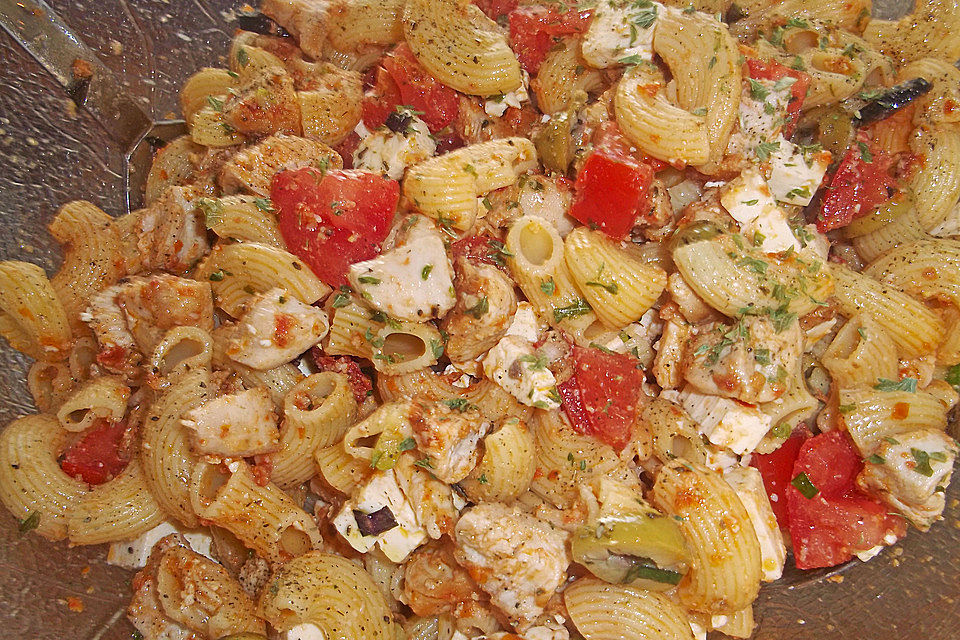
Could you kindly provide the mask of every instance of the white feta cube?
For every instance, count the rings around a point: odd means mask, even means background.
[[[185,529],[174,523],[165,520],[152,529],[142,534],[133,540],[115,542],[110,545],[107,555],[107,563],[119,567],[135,570],[143,568],[146,564],[154,545],[165,536],[176,533],[182,534],[187,540],[194,551],[213,560],[211,553],[212,538],[206,530],[193,530]]]
[[[560,399],[556,387],[556,378],[537,354],[532,343],[516,335],[507,335],[490,350],[483,361],[484,374],[525,405],[546,409],[555,409],[560,407]]]
[[[770,174],[767,183],[774,198],[781,202],[799,206],[807,206],[819,188],[831,160],[831,155],[828,151],[812,152],[804,152],[800,147],[780,137],[779,148],[769,155]]]
[[[508,108],[512,107],[516,108],[520,108],[522,103],[529,100],[528,86],[529,84],[529,74],[522,70],[522,81],[519,87],[505,94],[488,97],[484,103],[484,110],[487,115],[494,117],[502,117]]]
[[[436,141],[431,137],[429,129],[424,121],[410,113],[403,113],[404,117],[411,118],[404,131],[394,132],[384,127],[362,138],[361,142],[353,154],[353,164],[354,168],[384,175],[397,181],[402,178],[406,168],[432,157],[436,152]]]
[[[585,61],[595,68],[605,68],[623,64],[623,59],[653,61],[653,39],[657,17],[665,10],[662,4],[655,2],[645,3],[623,0],[612,0],[598,3],[594,11],[594,16],[581,42],[581,52]]]
[[[742,232],[750,242],[758,243],[762,251],[770,254],[790,249],[799,250],[801,246],[792,231],[784,213],[780,210],[759,170],[751,168],[743,171],[741,175],[730,182],[721,195],[721,204],[740,225]]]
[[[278,415],[270,393],[264,386],[237,393],[216,397],[185,413],[181,421],[192,435],[192,450],[198,453],[232,457],[246,457],[279,451]]]
[[[710,442],[718,446],[727,448],[740,455],[752,452],[772,426],[771,417],[753,406],[748,406],[727,398],[697,393],[685,387],[677,397],[682,406],[699,425],[701,434],[706,435]]]
[[[512,319],[511,323],[504,335],[511,335],[520,337],[529,342],[534,343],[538,341],[540,332],[546,327],[539,318],[532,304],[526,301],[518,302],[517,310]]]
[[[760,473],[756,468],[739,466],[725,471],[723,477],[737,494],[746,510],[756,533],[760,545],[762,577],[763,581],[770,582],[777,580],[782,576],[786,555],[786,550],[781,531],[770,504]]]

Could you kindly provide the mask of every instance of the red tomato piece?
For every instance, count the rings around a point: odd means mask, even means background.
[[[112,423],[101,418],[83,433],[82,437],[62,454],[60,466],[66,474],[92,485],[102,484],[115,477],[127,466],[129,460],[121,454],[121,446],[128,424],[124,421]]]
[[[583,164],[576,178],[574,199],[569,214],[583,224],[594,225],[615,239],[621,241],[630,231],[638,218],[650,205],[650,189],[654,174],[653,167],[633,156],[626,141],[614,123],[601,128],[594,149]]]
[[[352,132],[349,136],[334,148],[341,157],[343,161],[343,169],[353,169],[353,154],[359,146],[361,141],[360,137],[356,132]]]
[[[770,500],[771,506],[781,528],[786,529],[789,524],[789,513],[787,505],[786,492],[793,477],[793,468],[801,446],[811,435],[808,429],[802,427],[794,430],[790,437],[775,451],[769,454],[760,454],[754,453],[751,457],[751,465],[760,471],[766,492]]]
[[[532,74],[536,74],[548,51],[564,36],[584,33],[588,28],[592,15],[591,11],[570,11],[560,14],[541,6],[522,6],[511,12],[509,16],[509,30],[511,44],[525,70]]]
[[[368,128],[374,129],[383,125],[389,115],[397,105],[406,105],[422,113],[421,117],[433,133],[452,123],[459,113],[459,95],[455,90],[444,85],[426,71],[406,44],[400,44],[382,60],[373,92],[365,97],[363,103],[363,121]]]
[[[324,174],[313,167],[278,173],[273,180],[271,198],[278,210],[278,225],[289,250],[303,260],[321,280],[334,287],[347,284],[346,273],[351,264],[372,258],[379,254],[379,245],[387,236],[399,199],[399,186],[397,182],[372,173],[353,170],[334,170]]]
[[[473,4],[477,5],[489,18],[495,21],[502,16],[507,15],[517,8],[518,4],[518,0],[473,0]]]
[[[812,80],[810,75],[798,70],[793,69],[774,61],[765,61],[749,57],[746,61],[746,75],[756,80],[765,80],[776,81],[788,76],[796,79],[791,88],[791,98],[787,106],[786,120],[783,130],[784,137],[790,138],[798,123],[802,105]]]
[[[801,569],[808,569],[834,566],[850,559],[854,553],[867,550],[885,543],[884,538],[890,534],[900,538],[906,531],[904,519],[890,513],[888,508],[877,500],[859,490],[854,482],[864,465],[846,432],[835,430],[811,438],[802,444],[792,473],[795,479],[802,472],[819,493],[808,499],[792,484],[786,489],[789,512],[790,529],[796,566]]]
[[[861,136],[845,153],[823,196],[822,205],[816,227],[822,232],[844,227],[857,218],[871,213],[876,207],[890,198],[898,187],[889,170],[894,160],[865,137]]]
[[[641,388],[644,376],[635,359],[625,354],[607,353],[599,349],[574,346],[572,352],[574,375],[558,387],[567,415],[576,431],[593,436],[618,450],[622,450],[629,442],[643,392]]]
[[[314,362],[321,371],[332,371],[347,376],[352,392],[357,403],[361,405],[372,392],[372,382],[362,371],[356,360],[348,356],[331,357],[323,354],[319,348],[315,347],[311,351],[311,355]]]

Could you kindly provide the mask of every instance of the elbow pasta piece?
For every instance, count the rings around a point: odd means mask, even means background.
[[[231,473],[226,477],[213,465],[201,461],[195,466],[191,478],[191,505],[198,516],[233,533],[244,545],[272,564],[281,564],[320,546],[321,538],[315,520],[274,484],[259,486],[246,462],[241,460],[230,463]]]
[[[403,194],[414,208],[440,222],[462,231],[470,229],[476,220],[479,204],[478,197],[494,190],[514,184],[521,174],[537,167],[537,156],[533,143],[526,138],[511,137],[473,144],[424,161],[410,167],[403,182]]]
[[[373,472],[368,460],[355,457],[348,453],[344,447],[344,443],[341,441],[328,447],[318,449],[315,453],[315,462],[320,477],[328,485],[337,491],[347,496],[352,496]]]
[[[960,32],[954,27],[960,20],[960,6],[953,0],[917,0],[913,12],[896,21],[871,19],[867,24],[863,34],[864,39],[884,54],[892,57],[899,62],[907,62],[921,58],[930,57],[953,61],[960,57]]]
[[[835,384],[841,387],[851,387],[859,384],[874,385],[881,378],[894,380],[899,378],[898,371],[897,347],[886,331],[869,317],[856,314],[839,330],[822,356],[821,362],[831,375]]]
[[[866,261],[871,261],[877,258],[890,249],[902,243],[908,243],[930,237],[926,230],[922,227],[916,207],[912,203],[907,206],[901,208],[899,214],[889,221],[872,224],[872,220],[863,228],[856,231],[861,235],[855,235],[848,229],[846,235],[852,238],[852,244],[861,258]],[[896,207],[888,207],[886,211],[897,211]]]
[[[349,136],[360,121],[362,112],[363,88],[360,75],[357,71],[345,71],[330,65],[320,79],[310,83],[318,85],[297,92],[301,117],[301,125],[304,137],[317,139],[329,145],[337,145]]]
[[[233,39],[228,56],[228,63],[231,71],[237,75],[237,81],[239,85],[245,84],[259,76],[285,72],[285,65],[280,58],[263,48],[253,45],[257,35],[247,32],[240,31]]]
[[[243,315],[243,303],[250,296],[278,287],[305,304],[310,305],[325,297],[331,290],[329,286],[320,281],[302,261],[294,255],[276,247],[255,243],[228,244],[218,244],[197,269],[195,276],[197,280],[210,281],[216,305],[235,319]]]
[[[461,481],[460,484],[470,501],[509,502],[514,500],[528,489],[536,473],[536,444],[532,434],[523,421],[516,418],[510,418],[505,420],[498,430],[486,436],[483,441],[483,455],[478,464],[469,477]]]
[[[565,261],[574,284],[594,310],[600,320],[610,328],[620,329],[637,320],[657,301],[667,284],[667,276],[663,269],[657,266],[641,262],[619,247],[602,232],[579,227],[568,234],[564,242]]]
[[[528,215],[520,218],[512,225],[504,243],[507,253],[506,262],[515,281],[543,320],[572,334],[578,342],[597,319],[597,315],[581,296],[575,285],[565,259],[564,244],[555,226],[543,218]]]
[[[852,33],[861,33],[870,17],[871,0],[852,0],[848,2],[836,2],[832,0],[783,0],[782,2],[765,0],[749,0],[740,6],[748,16],[732,24],[730,29],[738,38],[752,40],[763,27],[779,26],[791,18],[802,20],[818,20]]]
[[[437,363],[438,346],[443,344],[443,337],[433,324],[402,321],[396,327],[388,324],[377,331],[371,343],[372,351],[372,361],[377,371],[387,375],[397,375],[424,369]]]
[[[588,67],[580,55],[580,40],[573,38],[564,38],[559,45],[548,52],[541,65],[536,77],[531,84],[537,99],[538,109],[545,114],[552,114],[567,109],[571,102],[575,93],[579,91],[590,93],[598,92],[603,86],[602,75],[598,70]]]
[[[679,523],[693,558],[689,571],[678,586],[678,596],[685,607],[711,614],[731,614],[751,604],[759,591],[761,575],[760,549],[756,533],[745,509],[733,489],[716,473],[678,458],[666,463],[660,470],[652,491],[653,501],[669,515],[679,517]]]
[[[165,388],[193,370],[210,369],[213,353],[213,342],[209,333],[197,327],[179,326],[167,331],[150,355],[147,365],[149,371],[148,382],[157,388]]]
[[[960,199],[960,131],[956,130],[953,125],[928,126],[922,125],[915,130],[910,140],[910,150],[924,161],[912,172],[907,186],[912,190],[914,202],[921,227],[928,231],[934,230],[945,221]]]
[[[72,545],[86,545],[107,543],[134,539],[159,525],[164,519],[164,514],[146,483],[140,462],[137,458],[133,458],[120,475],[96,487],[79,498],[69,513],[68,526],[68,539]]]
[[[223,111],[208,105],[202,108],[194,114],[188,123],[188,130],[191,141],[195,144],[213,148],[225,148],[241,144],[244,140],[243,136],[237,132],[226,120]],[[227,98],[227,94],[219,96],[210,96],[222,104]]]
[[[246,195],[235,195],[209,201],[201,201],[201,207],[206,202],[213,212],[206,215],[207,227],[222,239],[232,239],[242,242],[262,244],[285,250],[286,246],[280,233],[272,205],[269,200]]]
[[[74,377],[67,362],[50,362],[36,361],[31,365],[26,378],[27,386],[35,405],[41,412],[48,413],[53,412],[69,395],[75,387],[77,381]]]
[[[47,276],[41,268],[29,263],[17,261],[2,261],[0,265],[0,335],[8,341],[13,348],[37,360],[46,361],[58,361],[68,357],[72,335],[66,312]]]
[[[284,399],[283,423],[280,429],[280,450],[273,455],[272,481],[282,489],[292,488],[308,480],[315,474],[314,455],[319,449],[328,447],[341,440],[347,429],[357,421],[358,410],[348,379],[345,375],[329,372],[321,372],[307,377],[291,389]]]
[[[327,26],[327,37],[330,43],[335,49],[343,51],[357,51],[365,45],[388,45],[400,42],[403,38],[402,14],[405,0],[342,0],[336,4],[336,11],[331,14]]]
[[[844,407],[843,421],[854,443],[863,456],[867,456],[875,451],[885,438],[895,437],[899,434],[925,429],[945,430],[947,426],[947,407],[936,395],[922,391],[913,392],[899,391],[878,391],[867,385],[839,389],[839,404]]]
[[[397,637],[392,615],[385,599],[370,575],[360,566],[344,558],[315,551],[293,559],[282,567],[272,578],[268,587],[262,591],[259,605],[264,617],[274,628],[283,633],[296,626],[308,623],[319,627],[324,638],[376,640],[393,640]]]
[[[37,516],[37,533],[50,540],[59,540],[66,537],[70,513],[76,504],[89,491],[86,484],[69,476],[61,470],[57,460],[60,451],[66,444],[66,432],[61,429],[55,417],[44,414],[21,417],[0,430],[0,501],[8,511],[21,521]]]
[[[123,419],[127,410],[127,403],[130,396],[130,388],[124,384],[120,378],[112,376],[104,376],[90,380],[70,394],[56,412],[57,419],[66,431],[81,432],[87,429],[98,419],[105,419],[110,422],[117,422]]]
[[[754,256],[740,251],[729,236],[719,236],[713,239],[680,246],[673,251],[673,258],[677,268],[686,282],[702,299],[719,312],[732,317],[742,314],[745,308],[759,311],[779,309],[783,302],[773,295],[775,285],[779,284],[787,291],[796,291],[795,295],[786,302],[788,311],[801,315],[811,312],[824,302],[833,290],[833,283],[829,270],[814,259],[807,261],[795,255],[783,260],[768,256]]]
[[[187,528],[195,528],[201,525],[191,503],[190,487],[192,470],[199,460],[192,451],[188,432],[181,422],[182,415],[201,405],[213,397],[211,375],[208,370],[200,369],[183,376],[162,393],[150,406],[142,425],[141,436],[140,459],[144,480],[164,513]]]
[[[915,297],[925,300],[948,300],[960,308],[960,241],[952,239],[940,239],[936,238],[901,244],[887,252],[864,269],[862,273],[883,283],[892,285]]]
[[[211,105],[211,102],[224,99],[231,91],[239,86],[239,79],[225,68],[204,68],[189,77],[180,90],[180,106],[185,121],[190,124],[197,113]]]
[[[76,335],[83,335],[88,329],[80,318],[96,293],[116,283],[127,274],[121,256],[120,238],[112,224],[111,217],[88,201],[74,201],[62,206],[48,227],[50,233],[63,247],[64,261],[49,282],[63,306],[73,331]]]
[[[689,620],[683,609],[668,597],[663,594],[627,585],[615,585],[590,577],[583,577],[576,580],[563,592],[564,604],[573,624],[586,640],[611,640],[615,638],[628,638],[666,640],[694,640]]]
[[[202,156],[203,147],[193,142],[189,135],[183,135],[166,144],[155,155],[146,179],[144,201],[148,207],[158,200],[165,190],[171,186],[183,186],[193,181],[196,176],[197,168],[193,160]]]
[[[522,79],[519,61],[509,46],[504,33],[474,5],[467,0],[406,0],[403,15],[403,31],[408,44],[418,60],[430,73],[444,84],[468,95],[489,96],[507,93],[521,86]]]
[[[960,111],[955,106],[960,103],[960,70],[947,61],[930,58],[921,58],[904,66],[897,75],[897,82],[903,82],[920,76],[932,84],[932,89],[926,94],[913,101],[916,107],[912,122],[916,125],[926,124],[935,126],[960,122]]]
[[[839,265],[830,265],[836,287],[834,297],[841,312],[849,317],[861,313],[886,329],[903,357],[915,357],[934,352],[946,332],[942,322],[936,314],[920,302],[892,286],[883,283]]]

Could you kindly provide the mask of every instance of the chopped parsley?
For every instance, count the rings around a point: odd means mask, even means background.
[[[470,410],[477,409],[477,406],[471,403],[465,398],[458,397],[454,398],[449,398],[442,401],[445,405],[451,409],[456,410],[462,413]]]
[[[541,371],[547,369],[548,361],[546,356],[538,352],[534,354],[526,354],[517,358],[517,361],[528,365],[528,369],[532,371]]]
[[[417,445],[413,437],[408,437],[399,443],[398,447],[398,451],[401,452],[414,449]]]
[[[245,68],[249,62],[249,55],[244,47],[239,47],[236,56],[237,61],[241,68]]]
[[[609,294],[616,295],[618,292],[618,286],[614,281],[604,282],[601,279],[606,264],[601,263],[596,275],[590,280],[584,283],[588,286],[604,288]]]
[[[377,285],[381,283],[381,279],[373,276],[365,275],[367,276],[359,276],[358,281],[362,284],[368,284]]]
[[[791,484],[807,499],[812,499],[819,493],[819,489],[813,484],[805,473],[801,472],[791,480]]]
[[[540,284],[540,288],[543,293],[548,296],[553,296],[555,292],[556,285],[552,277],[546,281],[542,281]],[[957,374],[960,376],[960,373]],[[960,365],[957,366],[960,367]]]
[[[431,350],[433,355],[435,359],[439,359],[443,355],[444,351],[444,345],[442,341],[435,339],[431,339],[430,344]]]
[[[421,273],[421,279],[425,281],[429,278],[433,268],[433,264],[427,264],[422,268]]]
[[[878,465],[882,465],[886,463],[886,459],[877,454],[873,454],[866,459],[871,464]]]
[[[21,535],[35,529],[39,526],[41,514],[37,511],[33,511],[26,517],[18,521],[18,530]]]
[[[927,477],[932,477],[933,473],[933,469],[930,465],[930,454],[922,450],[911,448],[910,452],[915,462],[913,470],[917,473]]]
[[[339,290],[334,296],[332,306],[336,309],[342,308],[348,306],[350,303],[350,294],[352,293],[352,289],[348,286],[342,285]]]
[[[567,306],[554,309],[553,313],[555,322],[559,323],[565,319],[574,318],[589,313],[593,310],[588,303],[582,299],[577,299],[575,302]]]
[[[779,150],[780,146],[780,142],[769,142],[765,141],[758,144],[755,149],[758,159],[763,162],[768,160],[772,152]]]
[[[489,303],[487,297],[484,296],[472,307],[466,310],[465,312],[473,316],[474,318],[479,319],[489,311]]]
[[[873,157],[871,152],[867,144],[861,141],[858,141],[857,144],[860,152],[860,156],[863,161],[868,164],[873,162]]]
[[[258,197],[254,199],[255,206],[260,210],[267,213],[271,213],[275,212],[275,210],[270,199],[263,197]]]
[[[224,108],[224,101],[212,95],[208,95],[206,99],[207,102],[214,111],[218,112],[222,112]]]
[[[876,390],[889,392],[894,391],[902,391],[914,393],[917,389],[917,379],[913,378],[904,378],[898,381],[891,380],[883,378],[879,378],[877,384],[873,386]]]

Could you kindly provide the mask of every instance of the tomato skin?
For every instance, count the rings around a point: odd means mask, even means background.
[[[495,266],[506,272],[506,266],[502,259],[498,262],[494,258],[496,249],[493,243],[497,242],[497,239],[490,235],[484,234],[478,234],[465,237],[451,244],[451,252],[455,264],[457,258],[464,258],[475,264],[483,263]]]
[[[650,189],[655,171],[649,164],[637,160],[630,152],[626,142],[613,123],[602,129],[594,149],[587,158],[579,171],[574,185],[575,193],[569,214],[583,224],[594,225],[616,240],[622,240],[632,229],[639,215],[650,207]]]
[[[278,226],[290,252],[301,258],[322,281],[335,287],[347,284],[346,272],[351,264],[372,258],[379,254],[379,245],[387,236],[399,199],[399,183],[376,174],[353,170],[334,170],[324,174],[313,167],[278,173],[273,180],[271,198],[278,210]]]
[[[121,447],[127,428],[127,421],[111,422],[101,418],[84,432],[81,438],[62,454],[60,466],[66,474],[92,485],[100,485],[117,476],[127,465],[129,460],[121,454]]]
[[[825,232],[846,226],[856,218],[869,214],[878,206],[890,198],[898,183],[887,173],[894,160],[862,135],[853,146],[848,148],[825,191],[817,225],[818,231]],[[870,163],[865,161],[863,148],[872,156]]]
[[[789,139],[796,127],[798,122],[802,105],[812,80],[810,75],[801,71],[793,69],[774,61],[765,61],[755,58],[747,58],[745,74],[756,80],[767,80],[776,81],[788,76],[796,79],[791,88],[791,99],[787,105],[786,121],[783,128],[783,136]]]
[[[786,529],[789,524],[789,513],[786,496],[786,491],[793,477],[793,468],[802,444],[812,435],[804,426],[794,430],[790,437],[775,451],[769,454],[752,453],[750,465],[760,470],[765,490],[770,500],[771,506],[780,527]]]
[[[347,376],[354,397],[358,405],[362,404],[372,392],[372,382],[362,371],[358,363],[354,358],[347,356],[338,356],[334,357],[325,355],[317,346],[311,350],[311,356],[314,362],[321,371],[332,371]]]
[[[486,16],[495,21],[502,16],[507,15],[517,8],[518,4],[518,0],[473,0],[473,3],[480,8]]]
[[[389,54],[384,57],[377,72],[375,85],[372,93],[364,98],[362,109],[364,124],[372,130],[383,125],[389,115],[397,105],[407,105],[422,113],[421,117],[432,133],[438,131],[452,122],[459,113],[459,96],[457,92],[438,81],[422,67],[406,44],[400,44]]]
[[[562,36],[580,34],[586,32],[592,17],[592,11],[569,11],[562,14],[539,6],[523,6],[512,11],[509,16],[509,30],[512,47],[524,69],[531,74],[536,74],[547,53]]]
[[[807,439],[801,446],[793,471],[793,478],[803,472],[819,491],[813,498],[807,499],[791,484],[786,490],[790,524],[790,529],[796,566],[801,569],[809,569],[834,566],[850,559],[855,552],[864,551],[885,543],[884,538],[890,533],[898,538],[905,535],[906,529],[903,518],[890,514],[886,506],[858,489],[854,481],[864,466],[847,432],[835,430]]]
[[[630,441],[634,424],[639,408],[639,401],[644,394],[641,388],[644,378],[642,371],[637,368],[637,361],[629,355],[603,352],[599,349],[574,346],[571,353],[574,367],[574,376],[558,386],[563,406],[574,429],[580,433],[593,436],[620,452]]]

